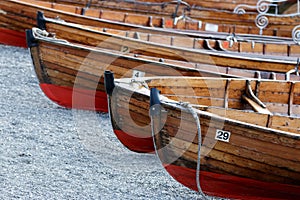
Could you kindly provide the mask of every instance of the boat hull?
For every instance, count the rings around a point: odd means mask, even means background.
[[[205,194],[212,196],[216,196],[229,198],[240,199],[254,200],[261,199],[300,199],[300,187],[282,184],[270,183],[254,180],[248,178],[244,178],[226,175],[204,171],[200,171],[200,180],[201,188]],[[197,191],[196,178],[196,170],[174,165],[164,165],[165,168],[170,175],[176,180],[185,186],[192,189]]]
[[[137,58],[116,53],[113,53],[92,47],[88,47],[65,42],[60,42],[53,38],[48,41],[37,40],[33,37],[32,33],[29,29],[27,32],[28,42],[33,63],[36,74],[42,89],[48,98],[60,105],[69,108],[83,109],[107,112],[108,108],[107,98],[104,87],[103,77],[104,71],[109,70],[116,72],[117,78],[126,77],[131,77],[137,72],[141,72],[148,76],[156,76],[169,75],[171,76],[183,74],[189,76],[195,76],[200,74],[197,70],[184,68],[174,65],[168,65],[155,61]],[[206,75],[210,72],[201,74]]]
[[[199,179],[202,184],[202,190],[209,195],[238,199],[299,199],[300,195],[299,172],[300,166],[298,156],[300,152],[298,147],[299,139],[298,135],[273,129],[265,128],[251,124],[245,123],[227,118],[223,118],[206,112],[198,111],[199,120],[201,128],[197,127],[196,120],[193,121],[192,114],[183,109],[170,105],[163,104],[163,110],[168,114],[166,122],[162,128],[159,127],[161,122],[159,115],[153,118],[152,124],[154,124],[155,142],[156,152],[169,174],[179,182],[189,188],[197,191],[196,176],[197,167],[201,164],[201,171],[214,174],[212,179],[205,180],[205,176]],[[231,139],[227,141],[218,140],[219,134],[227,133]],[[201,129],[201,146],[199,147],[199,136],[196,131]],[[290,158],[287,157],[285,151],[290,153]],[[200,147],[201,158],[199,152]]]
[[[131,134],[128,133],[121,130],[114,130],[114,132],[117,137],[122,144],[130,150],[135,152],[142,153],[154,153],[155,151],[153,144],[153,140],[152,137],[140,138],[142,137],[136,137]]]
[[[53,84],[41,83],[40,82],[40,87],[44,93],[48,98],[54,102],[59,105],[67,108],[71,108],[89,110],[103,112],[108,112],[107,105],[107,96],[105,92],[84,89],[72,88],[73,87],[59,86]]]
[[[27,48],[25,32],[22,32],[8,29],[2,28],[0,28],[0,43],[3,44],[7,45],[20,47]]]

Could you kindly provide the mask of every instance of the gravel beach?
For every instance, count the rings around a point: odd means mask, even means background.
[[[199,194],[186,188],[171,178],[163,168],[158,158],[154,155],[140,154],[132,152],[123,147],[113,133],[109,120],[108,114],[104,114],[87,111],[65,109],[53,103],[40,91],[33,67],[28,49],[0,45],[0,135],[0,199],[203,199]]]

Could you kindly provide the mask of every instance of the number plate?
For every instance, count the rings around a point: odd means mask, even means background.
[[[133,73],[132,78],[143,77],[145,76],[145,72],[140,71],[136,70],[133,70]]]
[[[205,31],[219,32],[218,31],[218,25],[214,24],[207,23],[205,27]]]
[[[125,53],[129,53],[130,52],[130,48],[127,46],[122,46],[121,48],[121,52]]]
[[[220,141],[229,142],[230,137],[231,133],[227,131],[219,130],[217,128],[216,132],[215,139]]]

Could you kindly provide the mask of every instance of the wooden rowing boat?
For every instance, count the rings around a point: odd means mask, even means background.
[[[151,135],[150,126],[150,119],[147,111],[149,108],[148,101],[143,102],[144,99],[138,94],[140,90],[146,92],[145,85],[149,89],[156,87],[163,92],[161,93],[171,99],[184,102],[188,101],[196,105],[202,105],[205,111],[216,112],[220,115],[224,114],[231,118],[238,119],[262,126],[266,126],[282,130],[294,132],[298,133],[300,131],[298,122],[300,121],[286,116],[300,116],[298,101],[289,96],[297,96],[299,92],[292,82],[282,82],[278,81],[270,82],[265,82],[260,80],[252,81],[251,86],[253,89],[257,84],[256,93],[260,92],[257,96],[261,93],[264,95],[269,95],[269,98],[264,96],[262,101],[252,102],[253,98],[242,96],[247,90],[246,80],[232,80],[220,81],[221,83],[225,82],[227,84],[212,86],[220,88],[213,91],[201,82],[210,81],[202,80],[197,82],[190,78],[175,80],[177,78],[162,78],[160,77],[152,80],[148,78],[140,78],[141,82],[131,81],[127,79],[117,81],[113,95],[108,92],[110,94],[109,103],[110,115],[113,129],[120,141],[128,148],[133,151],[148,153],[154,151]],[[282,96],[289,98],[284,103],[279,100],[277,96],[271,98],[270,94],[277,95],[278,91],[282,91]],[[249,109],[255,109],[258,113],[249,113]],[[236,109],[244,109],[248,111],[236,111]],[[271,119],[268,115],[278,115]],[[280,119],[283,125],[279,126]],[[277,114],[286,115],[281,117]],[[291,127],[285,124],[292,124]],[[267,109],[262,105],[266,105]],[[209,110],[206,106],[210,106]],[[300,87],[297,82],[297,87]],[[114,83],[107,83],[111,85]]]
[[[175,16],[175,25],[177,20],[178,19],[188,19],[189,17],[195,20],[209,24],[205,25],[205,29],[217,31],[219,29],[226,30],[226,32],[230,31],[238,33],[244,33],[261,34],[281,36],[290,37],[295,26],[298,26],[298,22],[297,18],[299,17],[297,13],[288,14],[279,14],[279,12],[284,12],[286,7],[285,5],[281,7],[282,1],[278,1],[274,3],[270,1],[258,1],[247,1],[247,3],[242,4],[236,1],[228,3],[235,8],[233,12],[229,11],[213,9],[205,9],[204,6],[199,6],[194,2],[192,7],[185,2],[179,0],[178,5],[181,3],[189,8],[182,9],[186,12],[178,14],[178,7],[174,10],[168,11],[166,10],[158,13],[159,16],[168,15]],[[147,13],[155,13],[155,11],[151,11],[151,7],[146,9]],[[225,7],[226,2],[222,2],[218,1],[221,6],[226,9]],[[106,7],[106,2],[102,1],[101,5]],[[107,4],[117,4],[113,1]],[[123,1],[118,1],[120,7]],[[201,3],[203,4],[210,3],[206,1]],[[219,4],[213,1],[215,6]],[[125,11],[131,11],[130,7]],[[152,3],[146,2],[148,6]],[[136,12],[138,9],[132,9]],[[276,11],[273,11],[273,6]],[[94,4],[92,2],[88,5]],[[294,5],[294,2],[290,3]],[[119,7],[115,5],[115,8]],[[229,25],[235,25],[233,26],[227,26]],[[97,11],[96,14],[98,16]]]
[[[44,12],[49,17],[53,18],[57,17],[65,20],[71,22],[88,25],[123,30],[129,30],[138,28],[140,32],[147,32],[149,33],[158,32],[166,34],[173,34],[174,31],[157,29],[153,29],[152,27],[170,28],[207,31],[214,31],[229,33],[258,33],[259,29],[253,28],[253,24],[251,26],[246,26],[232,25],[233,21],[231,21],[226,24],[222,21],[217,23],[216,19],[211,19],[214,23],[202,20],[200,24],[198,20],[183,20],[175,23],[174,19],[165,17],[133,14],[124,13],[117,13],[113,11],[108,11],[97,9],[91,9],[85,10],[81,7],[44,2],[32,0],[4,0],[0,2],[0,22],[1,43],[10,44],[21,46],[25,46],[25,39],[24,30],[31,28],[36,24],[36,13],[38,10]],[[290,27],[286,30],[281,28],[276,27],[276,30],[270,29],[266,29],[264,32],[265,35],[274,35],[278,36],[291,37],[291,22],[297,18],[288,21]],[[224,16],[224,19],[228,18],[232,20],[232,16]],[[185,33],[189,35],[195,33]],[[245,15],[241,18],[247,18]],[[281,24],[286,24],[281,22],[277,22]],[[220,18],[219,14],[216,15]],[[148,28],[144,26],[150,26]]]
[[[60,105],[70,108],[76,108],[93,110],[107,112],[107,100],[103,84],[103,74],[105,70],[113,70],[118,78],[135,76],[140,73],[149,76],[175,75],[196,76],[226,76],[237,77],[234,75],[228,75],[225,73],[221,73],[217,67],[212,68],[212,66],[206,67],[210,70],[205,70],[205,65],[197,67],[193,64],[175,61],[166,62],[158,58],[154,58],[130,54],[123,56],[120,52],[72,43],[58,38],[54,38],[46,32],[33,28],[34,31],[30,30],[27,31],[27,40],[36,73],[40,83],[40,87],[48,98]],[[243,71],[227,70],[234,74],[244,73]],[[255,75],[255,72],[250,72],[249,75]]]
[[[36,25],[36,15],[37,11],[44,12],[48,17],[64,19],[71,22],[93,26],[110,28],[122,30],[129,30],[138,29],[142,32],[159,32],[167,34],[172,34],[173,31],[167,31],[159,29],[153,29],[153,27],[169,28],[173,27],[173,19],[161,17],[140,15],[130,15],[123,12],[107,11],[102,9],[90,10],[92,9],[86,10],[82,7],[60,4],[55,4],[43,1],[29,0],[4,0],[0,2],[0,39],[0,43],[9,44],[26,47],[25,34],[25,29],[29,29]]]
[[[170,16],[175,17],[172,23],[168,24],[168,28],[173,22],[173,28],[198,30],[202,30],[227,32],[269,35],[291,37],[293,30],[298,24],[298,15],[294,14],[286,15],[278,14],[279,10],[284,10],[280,8],[281,1],[276,2],[280,5],[275,4],[270,1],[252,1],[253,6],[247,5],[251,2],[248,1],[248,4],[242,4],[240,9],[238,3],[234,12],[230,11],[211,9],[204,9],[201,7],[190,7],[189,5],[188,13],[180,14],[178,15],[178,8],[174,14],[174,10],[158,12],[149,10],[150,8],[147,9],[147,15],[155,13],[158,16]],[[97,17],[102,15],[97,9],[89,8],[84,11],[86,15]],[[276,10],[275,14],[267,12],[275,5]],[[102,1],[101,5],[106,8],[106,1]],[[248,12],[254,9],[260,12]],[[220,2],[223,7],[225,2]],[[122,18],[119,13],[118,19]],[[179,18],[184,20],[178,22]],[[246,12],[243,7],[247,7]],[[135,16],[137,22],[138,16]],[[193,19],[188,21],[189,17]],[[129,12],[130,8],[125,11]],[[138,11],[134,8],[134,12]],[[232,6],[235,3],[231,2]],[[240,10],[244,11],[241,14]],[[206,0],[204,3],[208,3]],[[113,2],[107,3],[112,4]],[[148,1],[147,5],[149,5]]]
[[[9,44],[26,47],[25,34],[25,29],[29,29],[36,25],[36,15],[37,11],[44,12],[49,17],[62,19],[67,21],[86,25],[124,30],[128,30],[139,29],[140,32],[147,32],[149,33],[158,32],[166,34],[174,34],[173,30],[153,29],[153,27],[168,28],[184,28],[194,30],[199,30],[198,23],[193,22],[189,25],[186,26],[185,23],[178,25],[173,25],[174,20],[172,18],[164,17],[159,17],[148,15],[134,15],[123,12],[108,11],[101,9],[90,9],[86,10],[82,7],[60,4],[56,4],[42,1],[32,0],[4,0],[0,2],[0,39],[0,43]],[[202,23],[204,29],[206,23]],[[186,33],[190,35],[194,33]]]
[[[101,32],[90,29],[86,29],[75,24],[69,24],[49,19],[43,19],[44,24],[40,27],[47,26],[47,30],[51,31],[63,38],[75,42],[81,42],[90,45],[108,48],[113,48],[119,51],[125,49],[132,53],[171,59],[191,62],[203,64],[217,65],[218,66],[264,71],[286,73],[291,70],[294,70],[297,65],[297,58],[288,58],[285,56],[276,56],[256,55],[236,53],[226,52],[218,52],[201,49],[183,48],[183,46],[172,46],[128,38]],[[201,40],[195,42],[195,40],[191,40],[192,42],[191,47],[201,46]],[[297,49],[299,46],[293,46]]]
[[[214,9],[225,10],[233,11],[238,7],[242,5],[247,5],[248,10],[253,12],[257,12],[257,7],[258,0],[239,0],[231,1],[209,0],[203,1],[191,0],[190,0],[183,1],[187,3],[193,7],[201,7]],[[296,3],[297,0],[288,0],[286,1],[274,1],[272,2],[278,5],[276,5],[279,12],[279,13],[283,13]],[[166,1],[161,0],[140,0],[138,1],[150,3],[148,2],[162,3]],[[97,6],[97,3],[93,2],[92,1],[91,6]],[[265,1],[266,5],[269,1]],[[57,0],[60,1],[65,1],[63,0]],[[76,1],[80,1],[82,0],[78,0]]]
[[[44,0],[56,3],[70,4],[73,5],[82,6],[90,8],[99,8],[105,6],[109,6],[114,9],[118,8],[119,9],[133,9],[138,8],[137,12],[138,11],[149,10],[151,11],[154,10],[162,12],[167,10],[165,9],[170,6],[179,4],[191,9],[196,7],[216,9],[223,10],[228,10],[233,11],[237,6],[241,4],[245,4],[253,6],[252,11],[256,11],[255,7],[257,3],[257,0],[248,1],[244,0],[230,1],[208,0],[204,1],[189,1],[191,0],[181,1],[173,0],[167,1],[143,0],[136,1],[126,0],[99,1],[75,0],[76,1],[62,0]]]
[[[163,59],[160,57],[151,57],[128,53],[129,58],[124,58],[120,52],[111,52],[114,50],[102,49],[76,44],[56,38],[49,34],[38,29],[34,29],[34,36],[32,31],[28,31],[28,42],[34,65],[41,84],[40,85],[45,94],[55,102],[63,106],[75,108],[90,109],[100,111],[107,111],[106,96],[103,89],[103,82],[100,78],[106,68],[112,69],[120,77],[127,75],[131,77],[134,69],[150,75],[176,75],[181,74],[187,76],[213,76],[250,77],[272,78],[282,79],[286,79],[299,80],[299,76],[288,73],[274,73],[273,71],[281,72],[284,69],[293,71],[297,63],[290,62],[287,60],[252,59],[244,57],[244,61],[248,60],[251,64],[256,63],[257,66],[267,66],[265,62],[272,63],[273,70],[264,71],[262,67],[254,70],[245,69],[245,70],[230,68],[231,64],[218,66],[203,63],[197,64],[175,60]],[[89,91],[86,95],[89,101],[81,97],[76,99],[84,99],[76,105],[72,102],[73,87],[85,88]],[[155,55],[164,55],[163,52],[168,52],[169,47],[163,47],[156,46],[153,47]],[[96,96],[87,94],[94,92],[97,91],[96,109],[93,100],[90,100]],[[211,54],[202,55],[203,60],[210,60]],[[109,64],[115,59],[119,61],[115,64]],[[75,81],[83,79],[85,83],[78,83]],[[92,102],[91,106],[85,105],[87,102]],[[142,65],[152,66],[146,68]],[[84,71],[81,71],[81,66],[83,66]],[[229,60],[234,59],[230,55]],[[226,61],[226,57],[224,57],[223,63]],[[123,44],[120,39],[119,44]],[[161,51],[161,53],[156,53],[156,51]],[[281,66],[277,70],[276,66]],[[83,78],[78,78],[82,74]],[[118,44],[116,40],[114,44]],[[92,58],[88,58],[91,54]],[[99,72],[98,68],[102,69]],[[238,61],[242,64],[244,62]],[[259,69],[263,71],[256,71]],[[177,70],[177,73],[173,73]]]
[[[150,56],[154,56],[164,62],[168,67],[173,68],[174,63],[180,71],[182,66],[185,75],[190,75],[186,71],[191,70],[193,75],[197,72],[224,74],[228,74],[232,76],[239,76],[269,78],[271,75],[277,79],[286,79],[287,73],[294,70],[298,63],[296,58],[276,57],[249,56],[245,54],[232,54],[224,52],[203,51],[158,44],[135,40],[106,33],[101,33],[90,30],[82,29],[76,25],[66,27],[64,22],[60,22],[52,23],[45,23],[41,26],[47,26],[47,30],[55,30],[56,36],[60,36],[56,42],[61,38],[88,45],[99,46],[106,49],[103,51],[107,51],[113,47],[113,50],[120,50],[125,47],[136,56],[142,57],[139,54]],[[71,98],[65,98],[58,94],[56,98],[49,94],[57,93],[61,94],[61,87],[49,89],[47,83],[40,86],[48,89],[42,89],[50,99],[54,99],[55,102],[66,102],[58,104],[73,108]],[[66,42],[59,45],[58,49],[62,49],[62,52],[56,51],[52,56],[51,61],[52,65],[57,65],[55,56],[67,57],[65,47],[73,49],[74,45]],[[45,50],[37,53],[33,56],[38,61],[35,63],[42,63],[47,51],[46,47]],[[71,97],[73,85],[59,83],[53,85],[69,86],[69,97]],[[84,51],[91,53],[84,53],[85,56],[93,53],[96,49],[91,47]],[[65,65],[74,70],[72,64],[66,63],[61,63],[62,71]],[[77,69],[73,72],[72,83],[73,83],[78,72]],[[56,39],[49,34],[48,40],[51,40],[54,44]],[[106,107],[106,103],[98,103],[104,107],[95,109],[98,111]],[[62,73],[59,79],[71,78]],[[116,71],[124,74],[123,66]],[[191,63],[181,62],[185,60],[189,60],[197,63]],[[299,80],[299,76],[292,76],[289,78]],[[85,108],[85,106],[74,106],[78,108]],[[42,83],[51,81],[43,79]],[[147,57],[148,62],[154,59]],[[48,33],[42,32],[41,38],[44,34],[48,35]],[[41,65],[43,69],[45,67],[40,64],[34,64],[38,66]],[[256,70],[260,73],[257,77]],[[159,72],[162,75],[168,75],[169,73],[164,74]],[[85,46],[80,46],[80,50]],[[79,56],[75,53],[74,57]],[[91,70],[90,74],[95,73]],[[175,60],[167,60],[171,58]],[[120,54],[120,51],[115,54]],[[44,19],[43,22],[48,21]],[[247,69],[245,71],[240,69]],[[279,73],[274,74],[275,71]]]
[[[132,52],[133,53],[153,55],[155,53],[146,52],[158,48],[151,43],[156,43],[183,48],[198,49],[203,49],[221,51],[230,51],[246,53],[253,53],[267,55],[273,55],[297,57],[300,57],[300,46],[293,41],[275,37],[260,37],[252,35],[243,36],[239,36],[230,40],[227,36],[208,34],[200,34],[195,37],[189,37],[178,34],[174,36],[167,35],[138,32],[138,30],[132,31],[125,31],[103,28],[80,25],[60,20],[47,18],[40,12],[37,13],[37,23],[39,28],[55,34],[58,37],[73,42],[81,43],[89,45],[115,49],[115,50]],[[155,56],[163,58],[164,55],[155,54]],[[137,51],[138,47],[143,50],[141,52]],[[140,40],[141,42],[135,41]]]
[[[120,128],[117,135],[121,142],[129,148],[145,152],[153,150],[153,142],[150,132],[152,127],[157,153],[165,168],[171,176],[184,185],[195,190],[200,190],[209,195],[238,199],[298,199],[300,186],[299,143],[300,137],[299,121],[300,111],[299,102],[300,86],[299,82],[273,81],[265,80],[223,79],[208,78],[172,77],[138,78],[133,81],[126,79],[113,80],[111,73],[107,72],[105,78],[106,89],[109,96],[110,115],[113,126]],[[197,178],[197,163],[201,163],[200,174],[200,179]],[[198,141],[199,137],[201,142],[201,151],[198,151]],[[201,139],[196,131],[201,127]],[[202,152],[200,162],[198,162],[198,152]],[[152,117],[152,125],[150,126],[149,110]],[[199,119],[200,127],[198,126],[194,117]],[[200,180],[200,186],[198,189],[196,180]],[[123,132],[130,133],[124,136]],[[220,136],[220,140],[214,139]],[[159,89],[161,94],[157,94]],[[183,103],[187,101],[191,103]]]
[[[239,199],[299,199],[300,180],[299,171],[300,171],[299,158],[300,153],[299,146],[299,120],[295,125],[294,129],[296,133],[286,132],[249,123],[240,116],[235,119],[232,115],[223,117],[206,111],[190,109],[184,105],[182,106],[166,102],[162,102],[157,110],[158,117],[154,117],[152,122],[155,135],[154,139],[157,150],[157,154],[160,158],[166,170],[179,182],[192,189],[206,192],[207,194]],[[266,88],[263,92],[261,86],[271,85],[271,84],[260,82],[258,98],[261,99],[272,91],[272,88]],[[290,99],[282,97],[282,93],[290,92],[283,87],[276,87],[286,91],[270,97],[286,101]],[[281,118],[275,126],[288,127],[293,121],[285,121]],[[163,125],[160,119],[160,111],[166,114],[166,121]],[[265,124],[276,123],[275,116],[271,120]],[[296,91],[294,96],[293,103],[296,101],[299,91]],[[257,118],[256,123],[260,123],[261,118]],[[196,119],[193,118],[191,113],[195,113]],[[287,83],[292,87],[293,83]],[[196,133],[199,129],[199,135]],[[247,118],[251,118],[249,114]],[[196,123],[200,124],[198,127]]]

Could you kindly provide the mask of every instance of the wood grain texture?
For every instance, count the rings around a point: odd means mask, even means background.
[[[138,40],[113,34],[107,32],[107,29],[103,32],[96,31],[92,29],[86,29],[88,28],[69,24],[56,22],[50,19],[47,23],[47,30],[56,34],[57,37],[66,39],[72,42],[77,42],[103,48],[108,48],[113,50],[122,51],[125,46],[130,53],[141,55],[153,56],[160,58],[187,61],[202,64],[211,65],[213,70],[215,64],[216,65],[224,68],[228,67],[239,68],[263,71],[282,72],[286,72],[290,69],[293,69],[296,63],[294,62],[290,62],[280,63],[272,62],[272,58],[277,59],[277,56],[269,57],[269,60],[265,59],[265,61],[255,60],[253,55],[245,54],[235,54],[230,56],[230,54],[225,52],[218,53],[214,52],[199,51],[189,48],[194,43],[193,39],[185,37],[183,41],[181,37],[170,37],[170,43],[172,38],[173,46],[154,43],[148,43],[149,38],[146,34],[135,32],[126,32],[127,35],[131,35],[136,38],[138,33],[138,37],[145,38],[145,40]],[[247,76],[254,77],[254,71],[248,75],[242,69],[238,72],[243,76]],[[285,75],[278,75],[277,79],[285,78]],[[180,46],[175,46],[176,41],[181,41]],[[164,36],[164,42],[165,40],[169,36]],[[151,34],[151,38],[157,35]],[[292,75],[293,79],[298,77]],[[180,47],[188,47],[186,48],[178,48]],[[270,74],[266,76],[270,78]],[[229,73],[235,70],[230,70]]]
[[[218,25],[219,31],[224,31],[228,33],[228,30],[232,30],[230,32],[247,34],[252,33],[258,33],[259,29],[255,27],[254,20],[257,14],[251,14],[239,15],[225,12],[211,11],[200,11],[202,13],[198,15],[205,16],[196,20],[202,20],[202,26],[199,28],[199,24],[192,21],[180,21],[175,26],[171,18],[159,16],[154,16],[150,18],[140,14],[122,13],[116,14],[116,12],[104,11],[102,11],[98,17],[93,15],[93,17],[109,19],[113,20],[114,19],[123,22],[139,25],[160,27],[164,27],[180,29],[206,30],[211,23]],[[56,3],[47,4],[47,2],[42,2],[41,6],[48,6],[48,9],[46,7],[37,6],[40,1],[29,1],[13,0],[5,0],[1,2],[1,9],[7,13],[6,17],[12,14],[18,16],[20,12],[26,14],[31,15],[33,21],[35,18],[35,14],[37,10],[44,11],[47,16],[54,17],[60,16],[59,17],[65,20],[70,20],[70,14],[80,16],[77,14],[82,12],[82,8],[75,6],[63,6]],[[264,34],[271,35],[290,37],[292,29],[298,24],[297,17],[293,18],[283,17],[270,17],[268,27],[264,30]],[[102,24],[99,22],[87,23],[89,20],[84,17],[81,19],[76,19],[76,23],[82,23],[91,25]],[[119,29],[127,29],[116,24],[109,24],[103,20],[102,22],[108,27]],[[55,8],[64,10],[64,12],[58,14],[58,10],[49,9],[50,8]],[[96,13],[94,12],[87,11],[91,13]]]
[[[195,97],[200,98],[202,96],[206,97],[201,88],[212,86],[212,90],[228,88],[229,92],[228,99],[240,96],[239,101],[243,106],[238,109],[229,108],[225,110],[221,107],[199,104],[200,108],[196,111],[200,119],[202,134],[201,170],[238,177],[242,177],[272,183],[280,183],[290,185],[299,186],[300,182],[299,173],[300,169],[299,158],[300,153],[299,114],[287,117],[287,113],[280,115],[274,113],[266,115],[251,111],[241,97],[246,89],[246,81],[232,79],[230,85],[226,84],[227,79],[223,79],[219,85],[211,84],[216,79],[202,78],[145,78],[144,80],[150,88],[154,87],[160,90],[161,94],[171,99],[163,99],[161,115],[153,119],[154,128],[159,130],[155,136],[155,142],[159,156],[165,166],[170,164],[196,170],[198,146],[198,139],[196,123],[190,112],[178,104],[169,103],[174,96],[184,96],[190,87],[195,93]],[[120,129],[133,133],[137,136],[146,137],[145,131],[150,129],[148,112],[149,106],[149,94],[141,84],[128,82],[124,80],[117,80],[116,84],[115,93],[110,97],[112,116]],[[251,86],[258,96],[263,97],[262,95],[271,96],[263,93],[265,89],[275,93],[282,87],[282,94],[276,94],[277,98],[271,98],[265,101],[269,103],[285,102],[286,96],[284,87],[289,88],[292,83],[280,81],[252,81]],[[229,142],[223,142],[215,140],[216,129],[229,131],[231,134]],[[186,90],[176,90],[176,95],[169,90],[182,87]],[[299,87],[294,83],[295,89]],[[270,86],[272,82],[274,84],[272,88]],[[224,93],[216,97],[223,96]],[[282,130],[291,132],[282,132]]]

